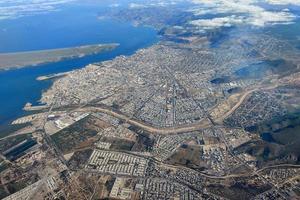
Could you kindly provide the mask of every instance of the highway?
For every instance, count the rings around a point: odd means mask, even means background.
[[[210,120],[208,116],[196,123],[170,127],[155,127],[149,124],[147,124],[137,119],[132,118],[125,114],[110,108],[105,105],[100,104],[96,104],[76,105],[79,107],[73,106],[64,108],[72,108],[76,111],[87,112],[99,112],[104,113],[117,118],[146,131],[153,134],[160,134],[167,135],[176,134],[194,131],[211,127],[221,125],[224,119],[231,115],[235,110],[239,108],[242,103],[246,100],[248,96],[259,89],[268,89],[277,87],[273,85],[271,86],[258,86],[249,90],[244,92],[240,99],[229,111],[225,113],[219,118],[212,120],[216,123],[213,123],[211,119]],[[64,107],[57,109],[63,109]]]
[[[99,112],[107,114],[117,118],[121,120],[126,121],[125,122],[137,127],[149,132],[153,134],[174,134],[188,132],[195,131],[200,129],[207,128],[211,127],[212,125],[209,120],[204,119],[199,122],[196,124],[192,124],[181,126],[164,128],[160,128],[152,126],[138,120],[134,119],[131,118],[126,115],[119,112],[114,111],[110,109],[101,107],[87,106],[88,107],[83,107],[75,110],[75,111],[88,112]]]
[[[89,104],[76,109],[74,110],[76,111],[87,112],[99,112],[107,114],[117,118],[137,127],[149,132],[149,133],[156,134],[162,134],[166,135],[183,133],[187,132],[196,131],[202,129],[208,128],[217,125],[213,123],[207,118],[205,118],[198,122],[193,124],[188,124],[180,126],[168,127],[155,127],[151,125],[145,123],[141,121],[128,116],[124,114],[119,111],[115,111],[108,107],[101,105],[93,105]],[[235,111],[251,93],[257,90],[258,89],[253,89],[244,93],[238,103],[230,110],[221,117],[217,119],[215,119],[215,121],[220,123],[227,117]]]

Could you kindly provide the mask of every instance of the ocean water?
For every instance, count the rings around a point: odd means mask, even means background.
[[[51,86],[51,81],[36,81],[38,76],[68,71],[75,69],[81,68],[90,63],[108,60],[120,55],[131,55],[137,50],[151,45],[159,41],[155,30],[149,27],[136,27],[128,23],[120,22],[110,19],[98,19],[98,13],[108,8],[106,3],[91,4],[87,3],[83,4],[76,3],[61,7],[59,11],[43,14],[15,19],[0,21],[0,53],[47,49],[69,47],[92,44],[109,43],[120,43],[119,47],[112,51],[100,54],[53,63],[45,64],[34,67],[29,67],[5,71],[0,71],[0,135],[2,130],[14,119],[26,114],[22,109],[26,102],[37,104],[42,92]]]

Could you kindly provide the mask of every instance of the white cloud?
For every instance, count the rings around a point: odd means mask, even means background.
[[[193,0],[191,1],[199,7],[192,10],[194,14],[199,16],[207,14],[221,14],[226,16],[224,17],[217,17],[210,19],[201,19],[190,22],[190,24],[196,26],[200,29],[212,29],[216,27],[230,26],[234,25],[245,24],[261,27],[266,25],[279,24],[285,24],[290,23],[297,17],[287,9],[283,9],[279,11],[271,11],[261,7],[256,3],[263,2],[258,0]],[[292,3],[300,3],[300,0],[266,0],[265,2],[273,5],[274,4],[286,5]]]
[[[195,20],[189,23],[191,24],[200,27],[205,30],[217,28],[215,27],[230,27],[235,24],[239,24],[243,23],[243,17],[238,17],[234,15],[232,15],[233,16],[215,18],[211,19],[203,19]]]
[[[116,3],[112,4],[108,7],[116,8],[120,6],[120,4]]]
[[[294,5],[299,5],[300,7],[300,0],[266,0],[267,3],[275,5],[289,5],[287,4]]]
[[[129,8],[134,9],[145,8],[149,6],[147,5],[139,4],[135,3],[130,3],[129,6]]]
[[[129,4],[129,8],[134,9],[144,8],[159,7],[165,7],[175,5],[181,2],[186,2],[186,0],[148,0],[141,3],[131,3]]]
[[[33,15],[39,13],[46,13],[48,12],[57,10],[59,5],[65,4],[75,0],[0,0],[0,20],[7,19],[11,19],[18,18],[24,16]]]

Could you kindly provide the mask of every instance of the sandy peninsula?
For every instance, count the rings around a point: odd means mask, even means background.
[[[114,50],[119,44],[111,43],[113,44],[103,44],[89,45],[67,48],[53,49],[47,50],[31,51],[11,53],[4,53],[0,54],[0,70],[7,70],[15,68],[20,68],[30,66],[34,66],[46,63],[61,61],[61,60],[81,57],[89,55],[96,54],[106,51]]]

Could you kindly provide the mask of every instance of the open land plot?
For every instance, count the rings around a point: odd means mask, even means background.
[[[96,140],[97,133],[101,130],[104,124],[103,125],[104,122],[97,118],[91,115],[90,115],[73,124],[66,128],[61,130],[58,132],[50,136],[59,149],[65,154],[70,153],[78,149],[86,147],[92,145]]]

